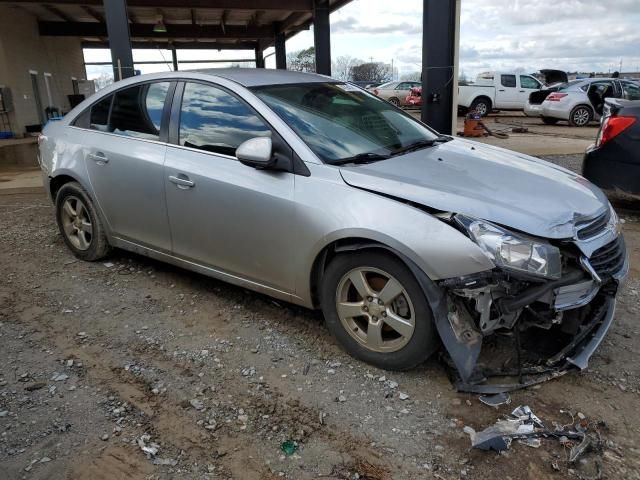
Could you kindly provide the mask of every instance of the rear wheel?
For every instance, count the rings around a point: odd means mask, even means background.
[[[559,121],[557,118],[549,117],[541,117],[544,124],[549,125],[555,125]]]
[[[58,226],[66,245],[76,257],[88,261],[94,261],[102,259],[109,253],[110,249],[103,226],[91,200],[83,188],[77,182],[71,182],[62,186],[56,196],[56,218]]]
[[[399,99],[395,97],[390,97],[392,98],[389,98],[388,102],[397,107],[400,107],[400,101]]]
[[[327,326],[345,350],[355,357],[381,368],[393,370],[403,370],[411,368],[425,361],[436,348],[437,341],[431,309],[420,286],[411,272],[400,260],[386,253],[372,250],[339,255],[334,258],[325,271],[321,287],[321,303]]]
[[[572,109],[569,118],[569,122],[571,126],[581,127],[587,125],[591,121],[593,117],[593,113],[592,109],[586,106],[582,105],[578,105]]]
[[[488,98],[484,97],[475,98],[469,108],[470,111],[474,111],[483,117],[488,115],[491,111],[492,107],[491,102]]]

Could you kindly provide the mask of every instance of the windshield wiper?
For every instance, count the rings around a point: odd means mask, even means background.
[[[349,157],[344,158],[331,162],[332,165],[342,165],[351,163],[356,164],[364,164],[387,159],[390,158],[390,155],[386,155],[369,152],[365,152]]]
[[[408,145],[395,150],[391,152],[393,156],[406,153],[424,148],[433,146],[438,143],[443,143],[452,140],[452,137],[444,135],[442,135],[433,139],[425,140],[420,140]]]

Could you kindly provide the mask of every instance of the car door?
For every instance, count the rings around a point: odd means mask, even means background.
[[[518,96],[519,108],[524,108],[524,106],[528,100],[531,93],[537,91],[541,88],[541,84],[538,80],[531,76],[527,75],[519,75],[519,83]]]
[[[258,170],[240,163],[235,156],[235,150],[242,142],[255,137],[270,136],[276,146],[279,136],[241,97],[221,86],[207,83],[185,82],[177,88],[172,113],[171,140],[164,169],[168,211],[174,255],[213,268],[225,274],[251,281],[289,293],[294,291],[293,269],[288,268],[295,224],[295,210],[293,206],[294,174],[282,171]]]
[[[83,140],[85,146],[85,162],[96,201],[113,235],[122,239],[162,250],[170,250],[170,238],[165,201],[163,165],[166,151],[166,144],[161,137],[166,134],[163,118],[168,119],[169,106],[166,100],[172,83],[166,82],[141,83],[120,90],[92,106],[87,121],[88,130]]]
[[[619,81],[620,85],[620,97],[627,100],[640,100],[640,84],[624,80]]]
[[[406,105],[406,98],[409,94],[410,92],[411,84],[408,82],[400,82],[395,88],[395,96],[400,100],[400,104],[402,105]]]
[[[510,74],[500,74],[499,83],[496,88],[495,103],[494,107],[500,109],[500,108],[507,109],[518,108],[518,104],[519,100],[518,96],[516,75]]]

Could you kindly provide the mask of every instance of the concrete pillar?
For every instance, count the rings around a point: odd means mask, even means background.
[[[255,49],[255,56],[256,68],[264,68],[265,64],[263,54],[263,50],[258,45]]]
[[[131,46],[126,0],[104,0],[104,6],[108,37],[114,72],[114,79],[115,81],[134,76],[134,69]]]
[[[328,0],[314,0],[313,17],[314,41],[315,53],[316,73],[327,75],[331,75],[330,31],[329,12],[329,4]]]
[[[457,87],[457,80],[456,29],[458,25],[459,5],[458,0],[423,0],[422,89],[422,108],[421,115],[422,121],[441,133],[446,134],[452,134],[454,104],[453,106],[454,91]]]
[[[280,32],[275,34],[275,50],[276,64],[276,68],[286,70],[286,57],[285,38],[285,34]]]

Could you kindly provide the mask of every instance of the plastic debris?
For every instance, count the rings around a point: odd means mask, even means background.
[[[288,456],[290,456],[294,454],[298,449],[298,445],[295,441],[289,440],[287,440],[282,443],[281,442],[280,449]]]
[[[151,458],[157,454],[160,448],[159,444],[153,443],[146,443],[151,441],[151,435],[145,434],[137,439],[137,443],[140,448],[147,456],[147,458]]]
[[[501,405],[506,405],[511,403],[511,398],[509,394],[505,392],[489,395],[483,395],[479,397],[479,400],[486,405],[496,408]]]

